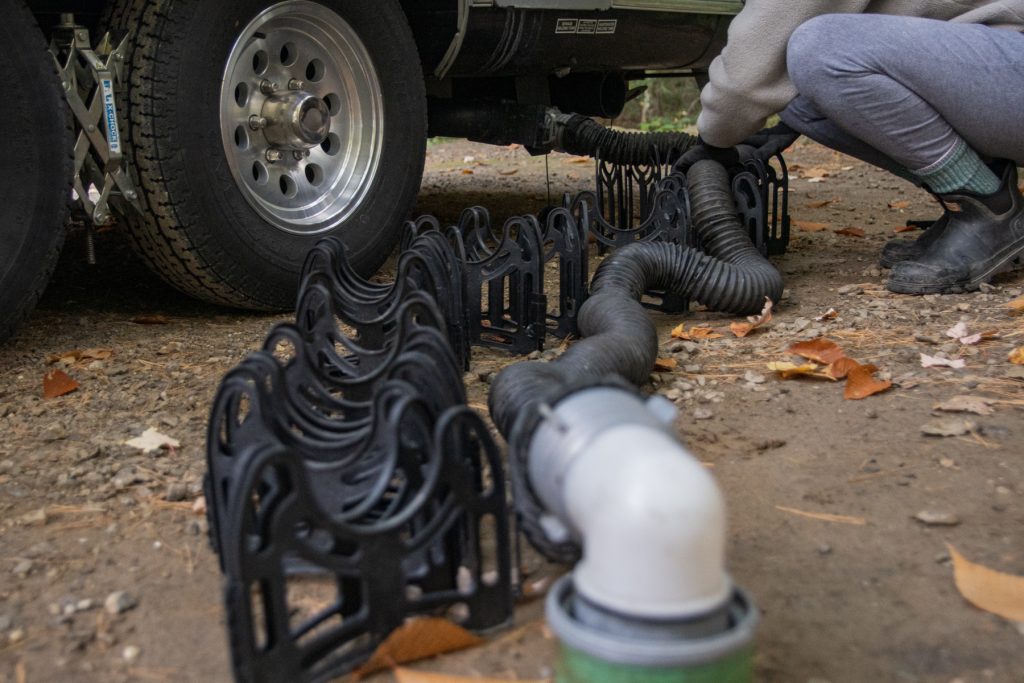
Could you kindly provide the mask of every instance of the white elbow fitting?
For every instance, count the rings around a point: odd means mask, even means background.
[[[583,558],[572,576],[576,591],[588,601],[607,610],[641,619],[682,620],[700,617],[728,603],[734,591],[725,569],[725,505],[718,486],[705,468],[682,447],[669,426],[676,412],[670,404],[646,402],[630,392],[607,387],[583,391],[560,402],[536,431],[530,445],[529,470],[531,484],[549,511],[583,544]]]

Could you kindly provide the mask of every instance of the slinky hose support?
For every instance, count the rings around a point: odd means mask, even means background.
[[[603,262],[593,277],[590,296],[579,311],[578,324],[582,338],[553,363],[525,362],[506,367],[493,381],[489,398],[490,412],[499,430],[508,438],[516,420],[533,413],[560,386],[617,375],[637,385],[645,382],[657,357],[658,339],[655,325],[639,301],[646,290],[664,290],[700,302],[712,310],[736,314],[751,314],[761,311],[767,298],[778,302],[784,289],[781,275],[753,245],[736,214],[728,172],[713,160],[694,163],[687,175],[693,222],[705,251],[668,243],[637,243],[619,250]]]

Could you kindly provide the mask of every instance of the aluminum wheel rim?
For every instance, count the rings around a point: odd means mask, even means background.
[[[380,164],[383,126],[383,94],[370,54],[356,32],[341,16],[322,5],[306,0],[289,0],[267,8],[242,30],[226,62],[222,83],[220,113],[222,143],[232,175],[246,200],[267,222],[288,233],[310,235],[328,231],[346,221],[366,199]],[[266,116],[268,100],[295,95],[323,101],[329,116],[330,131],[319,145],[314,143],[307,149],[297,149],[267,139]]]

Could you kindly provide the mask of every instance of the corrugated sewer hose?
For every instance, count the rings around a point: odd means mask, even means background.
[[[658,354],[657,328],[640,302],[644,292],[653,289],[674,292],[721,312],[747,314],[761,311],[766,298],[778,301],[784,288],[781,276],[751,242],[736,214],[729,173],[714,161],[698,161],[686,173],[692,216],[703,250],[666,243],[637,243],[616,251],[598,267],[578,319],[581,338],[554,362],[523,362],[505,368],[492,383],[488,404],[496,426],[510,442],[517,497],[524,528],[535,545],[579,549],[581,556],[573,572],[554,587],[547,601],[548,621],[561,643],[557,683],[746,683],[753,679],[753,637],[759,614],[745,593],[733,584],[725,569],[726,526],[724,498],[713,478],[676,438],[674,406],[661,398],[645,399],[621,380],[637,385],[645,383]],[[601,143],[617,150],[612,160],[620,163],[648,153],[653,143],[676,155],[693,144],[688,135],[657,138],[601,130],[579,123],[569,141],[593,151]],[[772,140],[755,153],[767,153]]]

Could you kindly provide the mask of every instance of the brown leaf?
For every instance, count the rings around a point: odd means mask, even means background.
[[[449,674],[426,672],[403,668],[396,668],[394,672],[397,683],[549,683],[550,679],[530,681],[506,679],[482,678],[477,676],[469,677],[458,676]]]
[[[826,312],[819,316],[815,317],[816,322],[830,321],[836,319],[838,316],[838,311],[834,308],[829,308]]]
[[[990,406],[995,400],[982,397],[966,395],[959,395],[952,398],[934,405],[933,410],[948,412],[967,412],[982,415],[990,415],[996,411]]]
[[[130,322],[141,325],[166,325],[171,323],[170,319],[162,315],[157,314],[155,315],[148,315],[132,318]]]
[[[1017,576],[996,571],[982,565],[970,562],[951,545],[946,544],[954,564],[954,578],[957,589],[965,599],[977,607],[1013,622],[1024,622],[1024,577]]]
[[[367,661],[355,673],[356,678],[384,669],[438,655],[480,645],[484,640],[446,619],[434,618],[411,618],[390,634]]]
[[[1008,307],[1015,312],[1020,313],[1024,313],[1024,296],[1021,296],[1007,303]]]
[[[888,380],[883,381],[875,378],[873,373],[877,372],[877,367],[873,365],[862,365],[849,371],[843,397],[848,400],[860,400],[870,396],[887,390],[892,387],[892,382]]]
[[[654,365],[654,370],[658,372],[669,372],[676,369],[678,364],[676,360],[671,358],[657,358]]]
[[[68,365],[78,362],[82,356],[82,350],[75,350],[67,351],[49,355],[46,359],[46,363],[51,365],[59,362]]]
[[[844,228],[839,230],[835,230],[834,233],[839,235],[860,238],[866,237],[866,233],[863,229],[854,227]]]
[[[830,175],[830,171],[821,167],[814,167],[810,168],[799,168],[799,177],[807,179],[819,179],[831,176]]]
[[[55,370],[44,375],[43,380],[43,395],[45,399],[53,399],[71,393],[79,388],[79,383],[61,370]]]
[[[897,226],[892,230],[896,233],[900,233],[911,232],[919,230],[918,226],[912,225],[904,225],[902,226]]]
[[[1024,347],[1018,347],[1010,352],[1009,356],[1009,360],[1012,364],[1019,365],[1024,365]]]
[[[791,224],[799,230],[805,232],[817,232],[822,231],[828,228],[828,223],[812,222],[792,219]]]
[[[836,197],[827,199],[809,202],[805,204],[805,208],[814,209],[823,208],[828,205],[835,202],[840,200]]]
[[[846,357],[842,357],[831,363],[826,370],[828,374],[838,380],[848,377],[849,373],[861,366],[858,362],[852,359]]]
[[[801,342],[791,345],[787,350],[787,354],[796,355],[828,365],[837,361],[845,356],[844,351],[834,342],[824,337],[820,337],[813,340]]]
[[[586,164],[593,163],[591,159],[587,157],[578,157],[568,161],[568,163],[573,164]]]
[[[804,376],[827,379],[836,382],[836,378],[826,373],[822,372],[822,367],[814,363],[808,363],[800,365],[784,361],[782,362],[771,362],[766,365],[768,369],[778,373],[782,379],[791,379]]]
[[[681,324],[672,330],[671,336],[680,339],[687,341],[698,341],[722,338],[721,334],[715,332],[712,328],[695,326],[692,327],[688,330],[685,329],[685,324]]]
[[[910,205],[910,200],[895,200],[889,202],[888,207],[891,209],[899,210],[908,208]]]
[[[745,337],[755,329],[771,321],[772,315],[773,303],[770,298],[765,297],[765,304],[760,315],[754,316],[748,316],[746,323],[732,323],[729,328],[735,336],[741,338]]]
[[[474,171],[472,169],[464,168],[466,169],[462,169],[461,174],[466,175],[473,175]]]

